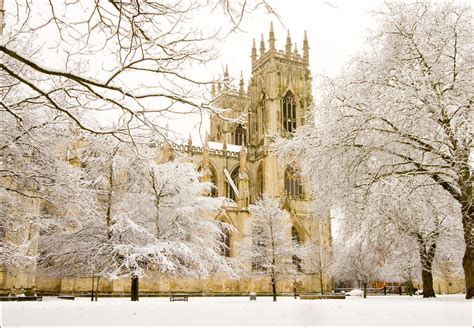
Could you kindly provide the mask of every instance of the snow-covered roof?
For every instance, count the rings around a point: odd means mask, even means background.
[[[217,142],[208,142],[210,150],[211,149],[222,150],[223,148],[223,143]],[[227,144],[227,150],[229,151],[236,152],[240,152],[242,146],[239,145]]]

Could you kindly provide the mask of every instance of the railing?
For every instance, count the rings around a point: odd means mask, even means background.
[[[204,151],[204,147],[191,145],[187,144],[179,144],[177,145],[173,145],[173,149],[176,151],[186,152],[199,153],[203,153]],[[236,152],[225,149],[218,149],[208,148],[208,152],[212,155],[230,157],[239,158],[240,155],[239,152]]]

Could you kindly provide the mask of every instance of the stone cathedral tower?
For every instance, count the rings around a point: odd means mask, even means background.
[[[310,217],[305,209],[310,197],[296,168],[291,166],[282,166],[272,149],[272,145],[276,137],[289,138],[304,121],[306,111],[312,102],[312,79],[309,64],[309,46],[307,36],[305,31],[301,50],[293,43],[289,31],[286,39],[285,50],[276,49],[276,37],[271,24],[267,44],[262,34],[258,49],[254,39],[251,52],[252,73],[246,91],[242,74],[237,87],[232,87],[227,65],[224,71],[223,79],[211,88],[215,106],[224,109],[224,114],[212,116],[210,122],[210,136],[209,141],[222,145],[222,149],[228,150],[240,146],[240,164],[231,165],[232,161],[226,160],[224,169],[219,163],[217,156],[211,156],[209,161],[214,161],[215,171],[215,183],[218,187],[218,195],[233,198],[237,205],[236,209],[228,208],[227,213],[238,226],[243,227],[248,216],[247,205],[253,203],[263,194],[278,197],[281,201],[282,205],[291,215],[293,224],[292,233],[293,237],[302,243],[324,243],[330,251],[332,242],[329,217],[323,218]],[[315,283],[309,275],[305,279],[303,291],[319,291],[320,283]],[[234,249],[233,254],[238,254],[238,250],[231,246],[237,244],[241,234],[231,237],[230,247]],[[285,291],[292,290],[291,283],[281,286]],[[228,175],[219,176],[219,171],[228,170]],[[219,182],[220,177],[224,177],[224,184]],[[326,289],[329,281],[325,276]],[[233,190],[230,179],[237,190]],[[264,289],[264,284],[259,286]]]
[[[228,87],[229,76],[227,68],[224,73],[224,82],[212,87],[216,106],[230,110],[223,115],[234,120],[241,118],[243,123],[223,120],[216,116],[211,117],[210,141],[246,146],[250,181],[249,188],[250,202],[254,202],[262,193],[273,196],[285,196],[293,200],[306,200],[304,189],[296,175],[296,171],[291,168],[282,168],[270,148],[275,136],[288,137],[303,123],[307,108],[312,101],[312,80],[309,64],[309,47],[306,32],[303,41],[302,54],[299,53],[297,45],[292,43],[289,31],[286,40],[285,51],[277,50],[275,45],[276,39],[272,24],[269,33],[268,50],[262,35],[259,52],[254,39],[251,53],[252,73],[247,92],[244,92],[244,81],[240,78],[238,91]]]

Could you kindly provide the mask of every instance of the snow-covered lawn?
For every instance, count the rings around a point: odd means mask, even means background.
[[[52,326],[123,325],[293,325],[427,325],[472,326],[472,301],[465,300],[462,295],[450,295],[448,296],[439,296],[435,299],[423,299],[419,296],[377,296],[366,299],[351,297],[344,300],[301,300],[288,297],[280,297],[276,303],[272,302],[270,297],[257,297],[257,301],[249,301],[249,297],[191,297],[188,302],[170,302],[168,298],[141,298],[139,302],[132,302],[125,298],[103,298],[96,302],[92,302],[87,298],[78,298],[74,301],[60,300],[53,297],[47,297],[41,302],[6,302],[1,304],[2,326]]]

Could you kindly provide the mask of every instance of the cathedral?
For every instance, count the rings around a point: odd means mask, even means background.
[[[329,217],[313,217],[308,214],[305,206],[310,199],[310,194],[295,166],[282,166],[272,148],[276,137],[290,138],[297,127],[303,124],[307,108],[312,102],[312,80],[309,63],[309,45],[305,32],[301,54],[288,33],[284,50],[277,50],[275,34],[271,25],[267,43],[262,37],[258,50],[254,39],[250,54],[252,66],[251,78],[246,89],[242,76],[237,87],[232,85],[227,66],[222,80],[212,85],[213,105],[223,110],[210,116],[210,129],[202,146],[193,145],[190,139],[187,144],[174,145],[163,145],[159,150],[159,160],[163,162],[180,157],[187,158],[203,175],[203,180],[212,182],[215,187],[209,196],[230,198],[236,202],[226,206],[225,211],[216,218],[235,227],[235,231],[227,234],[225,256],[239,258],[239,242],[243,240],[245,223],[249,216],[248,207],[264,194],[278,198],[282,206],[291,216],[293,226],[290,232],[294,240],[302,244],[315,243],[331,249],[332,243]],[[242,295],[254,291],[260,294],[271,294],[271,285],[268,278],[248,278],[233,280],[217,275],[208,279],[178,279],[151,274],[140,282],[140,294],[155,295],[182,292],[206,295]],[[90,293],[90,278],[65,278],[59,279],[19,273],[14,277],[3,271],[0,289],[36,286],[36,291],[44,293]],[[322,286],[326,292],[331,289],[331,280],[326,276],[320,278],[316,274],[302,274],[302,278],[278,282],[278,293],[291,294],[295,289],[301,293],[320,292]],[[130,282],[128,278],[101,282],[99,292],[103,294],[126,295],[130,290]]]

